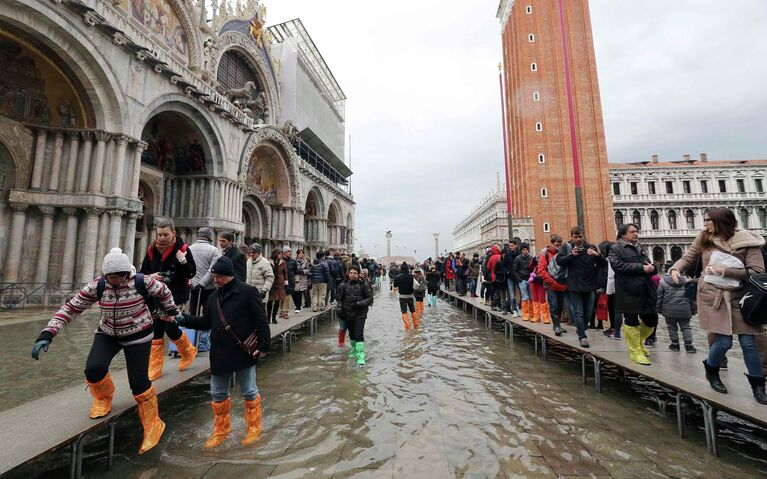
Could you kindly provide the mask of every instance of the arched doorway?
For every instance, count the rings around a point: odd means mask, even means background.
[[[671,247],[671,262],[675,262],[680,259],[683,255],[683,250],[680,246],[676,245],[675,245]]]
[[[345,238],[345,243],[349,249],[353,250],[354,246],[354,231],[353,218],[351,213],[347,213],[346,223]]]
[[[178,175],[193,174],[206,174],[213,171],[212,156],[204,136],[198,127],[184,115],[174,111],[163,111],[153,116],[144,127],[140,138],[149,145],[141,156],[142,165],[153,167],[168,174]]]
[[[652,250],[653,263],[657,265],[662,265],[665,261],[665,251],[663,247],[659,246],[654,246]]]
[[[340,212],[337,204],[334,200],[330,205],[327,215],[327,240],[328,244],[337,247],[341,246],[343,242],[341,236]]]
[[[140,264],[149,244],[154,240],[153,231],[155,204],[156,195],[150,187],[143,181],[139,181],[138,199],[142,202],[142,209],[141,216],[136,219],[136,229],[133,252],[134,252],[133,264]]]
[[[324,236],[325,230],[322,226],[325,219],[322,214],[324,207],[321,194],[317,188],[312,188],[308,193],[304,209],[305,210],[304,219],[304,238],[307,251],[314,253],[322,247],[325,241]]]
[[[242,211],[244,227],[244,241],[249,245],[253,243],[260,243],[265,249],[268,245],[268,232],[267,209],[259,199],[252,195],[244,197]],[[263,250],[264,255],[269,253],[265,250]]]

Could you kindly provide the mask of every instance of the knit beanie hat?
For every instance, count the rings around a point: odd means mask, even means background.
[[[524,243],[521,243],[519,248],[520,250],[525,249],[525,248],[529,250],[529,245],[530,244],[522,242]]]
[[[122,273],[130,273],[132,265],[127,255],[123,253],[122,249],[116,247],[111,249],[109,253],[103,258],[102,269],[103,274]]]
[[[262,253],[262,248],[261,244],[257,243],[254,243],[250,245],[249,251],[252,252]]]
[[[400,269],[402,272],[406,272],[409,271],[409,265],[405,262],[403,262],[400,268]]]
[[[290,247],[286,245],[282,247],[282,251],[283,253],[287,252],[291,252],[292,251]]]
[[[214,235],[212,230],[210,228],[206,227],[202,227],[198,229],[197,233],[197,237],[201,239],[204,239],[211,243],[213,242]]]
[[[220,256],[214,264],[211,270],[212,273],[217,274],[224,276],[234,276],[234,267],[232,262],[229,258],[224,256]]]

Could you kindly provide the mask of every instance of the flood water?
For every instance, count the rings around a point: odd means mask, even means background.
[[[719,459],[706,453],[704,435],[690,427],[687,440],[678,440],[675,421],[663,418],[626,383],[606,380],[601,395],[581,382],[579,365],[564,361],[542,361],[534,356],[532,342],[519,340],[510,346],[500,332],[490,333],[470,316],[440,300],[437,309],[428,307],[419,332],[404,332],[396,299],[389,294],[384,283],[366,322],[367,367],[360,368],[347,359],[348,342],[342,351],[336,345],[336,323],[321,322],[316,336],[302,336],[287,356],[275,352],[258,367],[257,380],[263,400],[263,434],[254,447],[243,448],[239,443],[245,431],[242,402],[236,390],[233,395],[232,434],[218,450],[205,450],[202,445],[213,428],[207,377],[160,397],[160,412],[168,427],[159,446],[139,457],[137,453],[142,434],[135,414],[118,423],[115,462],[111,470],[106,470],[104,434],[86,446],[85,477],[186,478],[465,478],[589,476],[600,477],[766,477],[767,463],[736,451],[737,446],[722,444]],[[2,389],[0,406],[3,410],[20,402],[83,381],[82,370],[96,319],[90,317],[69,326],[39,363],[27,358],[41,322],[1,326],[7,348],[0,352]],[[63,450],[12,473],[11,477],[67,477],[68,457]],[[69,414],[88,414],[84,411],[65,411]]]

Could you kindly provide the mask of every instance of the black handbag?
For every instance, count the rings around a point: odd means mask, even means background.
[[[767,324],[767,273],[757,273],[750,276],[744,289],[744,293],[739,303],[743,319],[749,325],[755,326]]]
[[[688,281],[684,286],[684,295],[692,301],[696,301],[697,297],[698,281],[702,273],[702,254],[699,253],[695,266],[690,276],[690,277],[696,281]]]

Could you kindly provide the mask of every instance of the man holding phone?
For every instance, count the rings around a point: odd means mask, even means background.
[[[601,256],[596,246],[586,242],[584,232],[580,227],[576,226],[571,229],[571,237],[569,242],[562,246],[555,260],[559,266],[567,268],[567,279],[569,311],[576,327],[581,346],[585,348],[589,347],[585,326],[586,320],[593,315],[595,304],[595,292],[597,288],[598,272],[600,267],[606,266],[607,260]]]

